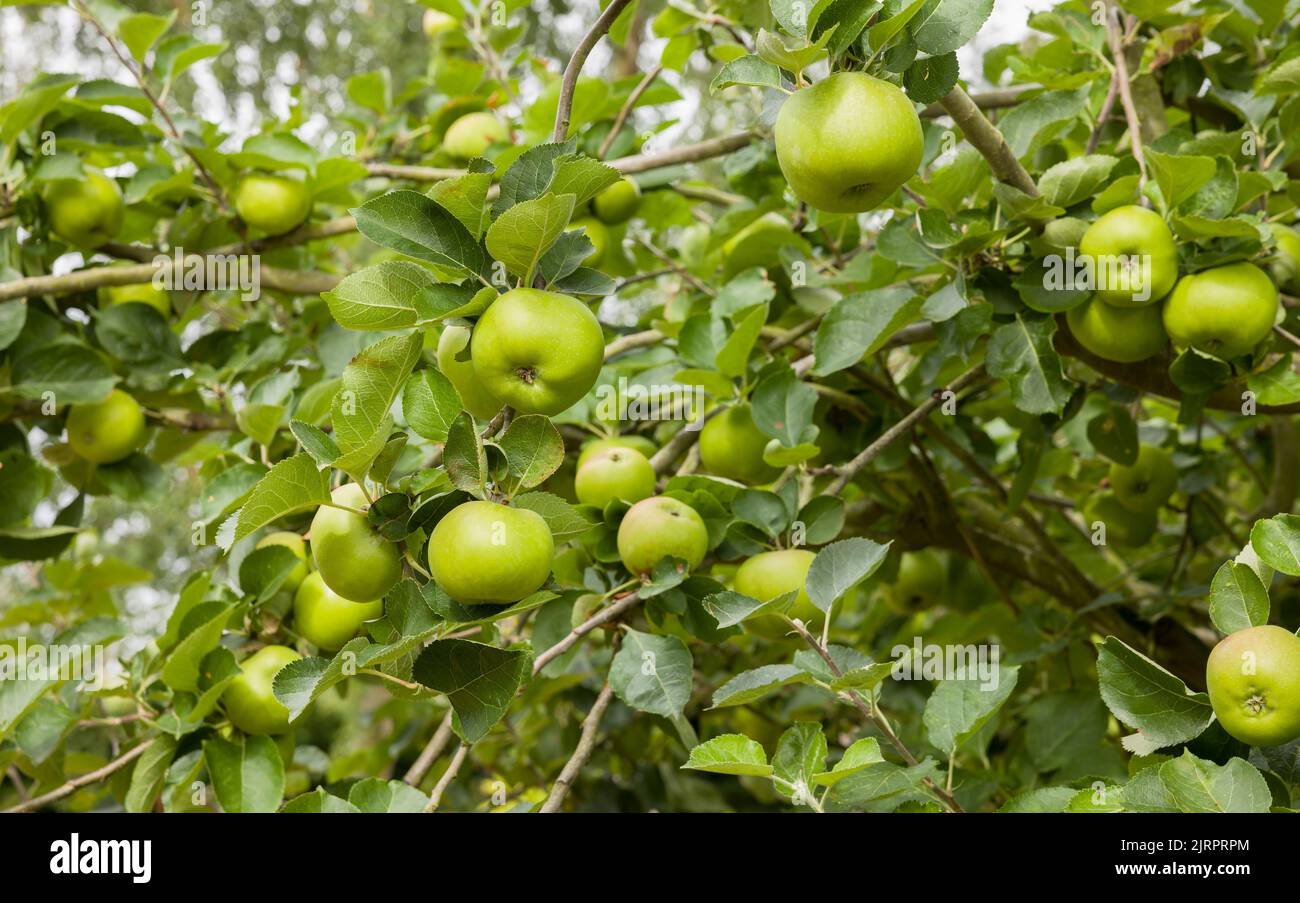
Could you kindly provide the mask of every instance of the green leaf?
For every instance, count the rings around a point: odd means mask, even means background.
[[[959,63],[955,52],[918,59],[910,65],[904,73],[903,83],[908,96],[914,103],[927,104],[938,102],[952,90],[959,77]]]
[[[868,29],[868,43],[874,55],[888,45],[912,20],[926,4],[927,0],[916,0],[897,13],[887,18],[880,19]]]
[[[1116,157],[1098,154],[1090,154],[1066,160],[1051,167],[1038,179],[1038,186],[1040,193],[1048,203],[1064,208],[1072,207],[1086,199],[1095,196],[1119,161]]]
[[[827,742],[820,723],[807,721],[797,721],[781,735],[772,761],[775,778],[784,784],[786,792],[797,804],[810,793],[815,776],[823,772],[828,751]]]
[[[1258,557],[1268,565],[1290,576],[1300,576],[1300,516],[1289,514],[1280,514],[1271,518],[1257,521],[1251,530],[1250,543]]]
[[[341,386],[331,405],[331,418],[334,439],[345,458],[351,456],[353,460],[334,462],[336,466],[354,475],[365,470],[382,447],[391,430],[392,420],[389,410],[421,356],[422,337],[418,332],[403,336],[392,336],[370,345],[354,358],[343,371]]]
[[[475,240],[481,239],[488,221],[487,195],[494,179],[489,163],[487,172],[472,171],[460,176],[435,183],[429,190],[429,196],[459,220]]]
[[[370,240],[404,254],[472,276],[477,276],[486,270],[487,260],[482,247],[459,220],[431,198],[412,190],[397,190],[374,199],[350,211],[356,219],[359,231]]]
[[[175,738],[165,735],[157,735],[144,753],[137,759],[132,771],[131,779],[123,805],[126,811],[136,813],[151,811],[154,803],[161,792],[170,766],[177,750],[178,742]]]
[[[187,34],[177,34],[164,39],[157,47],[154,58],[153,71],[164,75],[164,84],[168,86],[191,66],[203,60],[218,56],[228,45],[224,43],[204,43]]]
[[[227,812],[273,812],[280,806],[285,786],[285,769],[279,750],[274,740],[270,737],[237,735],[233,741],[214,737],[203,743],[204,754],[216,796],[223,810]]]
[[[834,766],[830,772],[822,772],[814,776],[813,781],[820,786],[832,786],[840,781],[884,760],[877,739],[873,737],[868,737],[857,740],[845,750],[841,758]]]
[[[27,712],[40,700],[44,693],[73,679],[95,679],[94,646],[104,646],[124,636],[126,626],[115,618],[93,617],[56,635],[52,644],[67,650],[71,657],[72,647],[81,647],[84,651],[79,674],[75,668],[51,672],[47,670],[43,679],[37,675],[28,674],[26,679],[7,679],[0,682],[0,740],[5,739]],[[10,643],[10,654],[16,659],[17,653]],[[29,651],[36,644],[29,642]],[[59,676],[67,672],[69,677]]]
[[[990,338],[987,350],[987,368],[991,375],[1008,381],[1014,402],[1019,409],[1030,414],[1061,413],[1073,390],[1062,372],[1060,359],[1051,342],[1057,325],[1052,317],[1032,317],[1018,314],[1015,321],[998,327]]]
[[[443,461],[454,486],[479,498],[483,497],[488,474],[485,449],[474,420],[468,412],[463,412],[450,426],[445,444]]]
[[[100,357],[83,346],[59,343],[23,355],[14,362],[12,380],[9,391],[23,398],[41,400],[46,393],[52,393],[55,403],[60,406],[101,401],[108,395],[117,381],[112,372]]]
[[[1213,711],[1205,693],[1194,693],[1177,677],[1114,637],[1108,637],[1098,648],[1098,673],[1101,697],[1113,715],[1120,721],[1139,732],[1124,739],[1125,748],[1132,752],[1148,754],[1160,748],[1184,743],[1198,736],[1213,719]]]
[[[717,622],[720,629],[735,626],[761,610],[772,608],[774,600],[765,603],[742,594],[731,591],[725,591],[705,596],[702,602],[704,608]]]
[[[135,59],[142,62],[148,50],[167,30],[175,19],[177,13],[173,11],[166,16],[161,16],[144,13],[138,13],[126,16],[118,23],[117,31]]]
[[[1265,371],[1249,374],[1247,381],[1248,389],[1255,394],[1259,405],[1288,405],[1300,401],[1300,376],[1293,368],[1292,358],[1284,356]]]
[[[928,758],[916,765],[906,768],[887,762],[871,764],[833,785],[827,795],[824,806],[828,812],[853,811],[878,812],[890,812],[907,802],[932,802],[933,798],[925,789],[924,782],[928,779],[937,783],[943,780],[933,760]]]
[[[681,640],[673,636],[660,636],[644,633],[628,628],[624,634],[624,640],[610,667],[609,682],[619,699],[633,709],[672,718],[681,714],[690,697],[693,677],[693,657]]]
[[[977,34],[991,13],[994,5],[993,0],[928,0],[911,23],[911,32],[918,48],[931,56],[952,52],[963,46]]]
[[[1197,757],[1189,750],[1184,750],[1182,756],[1159,766],[1158,775],[1175,810],[1182,812],[1235,812],[1258,813],[1268,812],[1272,804],[1272,795],[1262,774],[1243,759],[1234,756],[1224,766]]]
[[[168,657],[162,669],[162,681],[173,690],[198,691],[201,671],[201,663],[206,655],[218,646],[225,626],[234,608],[233,604],[214,601],[201,603],[187,614],[182,625],[182,637]]]
[[[499,444],[506,457],[508,471],[512,478],[512,491],[537,487],[558,469],[564,460],[564,442],[556,428],[547,417],[540,415],[520,415],[513,420],[500,440]]]
[[[408,261],[386,261],[376,265],[364,268],[347,276],[332,290],[321,293],[335,321],[345,328],[357,330],[394,330],[414,326],[417,320],[414,299],[436,282],[427,268]]]
[[[255,485],[240,511],[232,542],[239,540],[260,528],[284,516],[314,509],[331,500],[327,479],[319,470],[310,454],[302,453],[276,463]]]
[[[731,333],[718,351],[715,361],[716,368],[725,376],[737,377],[744,373],[747,366],[749,356],[767,319],[768,306],[764,304],[753,309],[737,320]]]
[[[683,768],[722,774],[739,775],[749,775],[763,777],[770,776],[773,772],[772,766],[768,764],[764,750],[758,742],[740,734],[723,734],[693,748]]]
[[[1216,573],[1211,586],[1209,602],[1211,620],[1219,631],[1226,635],[1241,630],[1267,623],[1270,610],[1270,599],[1267,591],[1254,569],[1247,565],[1226,561]]]
[[[1089,420],[1086,431],[1089,440],[1097,451],[1114,462],[1126,466],[1132,466],[1136,461],[1139,449],[1139,440],[1137,426],[1127,408],[1118,404],[1111,404],[1108,409]]]
[[[239,564],[239,587],[245,595],[253,596],[256,603],[264,602],[276,593],[296,567],[300,564],[300,560],[288,547],[281,545],[271,545],[251,551]]]
[[[351,786],[347,801],[362,812],[378,813],[401,812],[416,813],[423,812],[429,798],[417,789],[399,780],[383,780],[379,778],[366,778]]]
[[[854,586],[873,574],[881,566],[892,543],[882,544],[860,537],[853,537],[833,543],[821,549],[815,557],[806,577],[806,587],[809,597],[817,608],[824,612],[829,612],[834,603],[841,598]]]
[[[782,85],[780,69],[776,65],[753,54],[748,54],[724,65],[714,77],[710,85],[710,94],[716,94],[720,91],[733,86],[748,86],[780,89]]]
[[[594,521],[560,497],[547,492],[535,491],[516,496],[512,501],[514,506],[534,511],[544,518],[557,544],[565,540],[581,536],[589,531],[595,525]]]
[[[435,642],[426,647],[414,664],[412,676],[419,683],[446,694],[456,714],[453,724],[457,734],[467,743],[473,743],[485,736],[504,714],[531,668],[531,655],[524,651],[509,651],[465,640],[449,639]]]
[[[339,814],[348,813],[359,813],[361,810],[351,803],[327,792],[323,788],[319,787],[314,790],[300,795],[287,802],[280,811],[284,813],[308,813],[312,814],[327,813]]]
[[[814,342],[815,364],[813,374],[824,377],[858,363],[864,356],[874,354],[900,329],[916,320],[923,302],[909,287],[899,285],[849,295],[837,302],[827,313],[817,331]]]
[[[999,128],[1014,154],[1020,158],[1050,140],[1071,121],[1086,112],[1091,87],[1086,85],[1073,90],[1046,92],[1021,102],[1003,116],[999,122]]]
[[[619,181],[622,177],[618,170],[590,157],[574,155],[567,155],[557,159],[554,168],[554,174],[547,188],[548,193],[558,196],[571,195],[575,197],[574,208],[578,208],[585,204],[606,188]]]
[[[1194,194],[1216,174],[1216,162],[1214,158],[1205,156],[1165,154],[1148,148],[1144,156],[1156,180],[1167,208],[1172,210]]]
[[[531,284],[539,262],[545,252],[565,230],[574,211],[575,197],[571,194],[557,195],[548,193],[538,198],[520,202],[499,216],[488,229],[486,239],[487,248],[495,260],[503,263],[510,272],[522,278],[525,284]]]
[[[941,682],[927,701],[923,717],[927,738],[933,746],[952,756],[963,742],[978,732],[1006,701],[1015,687],[1018,675],[1018,666],[996,665],[995,670],[996,685],[988,686],[983,677],[962,673]]]
[[[745,705],[789,685],[807,683],[812,679],[803,669],[791,664],[771,664],[746,671],[733,677],[715,691],[712,698],[712,708]]]
[[[402,410],[408,424],[417,435],[438,442],[445,442],[452,424],[463,410],[463,401],[455,387],[447,377],[437,370],[426,369],[415,372],[406,382],[402,396]]]

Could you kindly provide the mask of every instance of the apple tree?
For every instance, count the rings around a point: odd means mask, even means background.
[[[1296,514],[1299,304],[1300,6],[1295,0],[1071,0],[1029,16],[1023,41],[987,43],[994,0],[611,0],[607,3],[447,0],[378,4],[383,23],[341,5],[328,17],[292,4],[299,62],[365,36],[373,68],[279,93],[251,126],[212,112],[203,84],[234,92],[249,55],[286,79],[247,27],[251,10],[75,0],[6,12],[75,25],[106,77],[43,70],[0,104],[0,768],[0,808],[337,812],[465,810],[1290,811],[1300,792],[1300,522]]]

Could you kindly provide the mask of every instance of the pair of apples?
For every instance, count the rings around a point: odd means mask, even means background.
[[[1090,526],[1101,523],[1106,526],[1106,542],[1126,548],[1135,548],[1145,545],[1158,529],[1158,512],[1168,501],[1176,489],[1178,480],[1177,469],[1171,453],[1162,447],[1142,445],[1132,465],[1112,464],[1109,471],[1109,489],[1093,495],[1084,506],[1083,512],[1086,523]]]
[[[1240,262],[1212,268],[1178,278],[1178,250],[1172,233],[1159,213],[1132,204],[1111,210],[1088,227],[1078,244],[1081,255],[1093,261],[1096,272],[1113,271],[1108,263],[1120,260],[1142,265],[1145,277],[1135,289],[1126,285],[1102,285],[1091,299],[1067,312],[1067,321],[1074,337],[1084,348],[1103,359],[1123,363],[1137,363],[1161,352],[1171,341],[1177,348],[1192,348],[1228,361],[1248,354],[1272,332],[1280,306],[1278,291],[1267,273],[1250,262]]]

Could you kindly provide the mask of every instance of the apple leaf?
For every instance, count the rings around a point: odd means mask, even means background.
[[[957,81],[959,74],[959,64],[955,51],[944,54],[923,58],[912,63],[904,73],[903,85],[908,96],[914,103],[928,104],[937,102],[950,92]]]
[[[818,329],[814,341],[815,365],[812,373],[822,377],[857,364],[864,355],[874,354],[900,329],[916,320],[923,302],[910,287],[902,284],[848,295],[839,301],[828,311]]]
[[[255,485],[239,513],[232,541],[237,541],[258,529],[285,515],[311,510],[331,500],[326,476],[319,471],[312,457],[304,452],[276,463]]]
[[[538,198],[520,202],[499,216],[487,230],[486,245],[495,260],[505,265],[510,272],[522,278],[525,285],[530,285],[542,256],[560,236],[568,225],[575,206],[575,197],[572,193],[559,195],[548,193]]]
[[[878,21],[868,29],[868,43],[873,54],[877,54],[889,44],[911,21],[920,11],[928,0],[915,0],[911,4],[894,15]]]
[[[345,459],[334,462],[335,466],[353,475],[366,469],[387,440],[392,424],[389,410],[421,355],[423,336],[417,332],[409,335],[391,336],[369,346],[354,358],[343,371],[341,386],[331,405],[331,418],[334,439]]]
[[[143,61],[148,50],[171,25],[177,14],[173,11],[166,16],[161,16],[144,13],[138,13],[126,16],[117,24],[117,32],[136,60]]]
[[[821,724],[809,721],[797,721],[780,736],[773,759],[774,777],[782,788],[797,804],[802,797],[811,792],[814,776],[824,771],[828,748]]]
[[[1168,209],[1172,210],[1194,194],[1215,175],[1217,167],[1215,158],[1196,155],[1172,155],[1149,149],[1144,155],[1155,178]]]
[[[1250,543],[1256,554],[1264,563],[1289,576],[1300,576],[1300,516],[1289,514],[1280,514],[1270,518],[1257,521],[1251,530]]]
[[[1211,586],[1209,601],[1211,619],[1217,629],[1224,635],[1267,623],[1270,610],[1270,601],[1268,593],[1255,570],[1249,565],[1226,561],[1216,573]]]
[[[1015,687],[1020,666],[994,665],[993,672],[994,686],[988,686],[981,676],[964,672],[941,682],[927,701],[923,716],[927,739],[934,746],[951,756],[963,742],[978,732],[1006,701]]]
[[[992,12],[995,0],[928,0],[911,22],[911,32],[918,48],[929,55],[934,56],[955,51],[970,41],[979,31]]]
[[[530,670],[532,657],[527,651],[503,649],[459,639],[438,640],[425,648],[415,662],[412,675],[416,681],[446,695],[455,713],[452,727],[464,742],[473,743],[485,736],[503,716]]]
[[[1038,191],[1049,203],[1064,208],[1069,208],[1096,194],[1119,161],[1116,157],[1100,154],[1092,154],[1073,158],[1051,166],[1038,180]]]
[[[580,536],[588,532],[596,524],[593,520],[585,516],[580,509],[570,504],[558,496],[547,492],[536,491],[519,495],[512,500],[514,506],[534,511],[543,517],[557,543]]]
[[[237,733],[231,741],[216,736],[203,743],[204,755],[217,799],[225,812],[273,812],[280,806],[285,786],[285,769],[278,747],[272,738],[264,736],[247,736]]]
[[[818,552],[809,569],[806,579],[806,589],[811,600],[817,608],[827,613],[836,601],[844,596],[851,588],[870,576],[881,566],[892,543],[881,544],[861,537],[852,537],[827,545]]]
[[[417,316],[413,300],[436,281],[428,269],[408,261],[387,261],[362,269],[347,276],[331,291],[321,292],[335,321],[348,330],[395,330],[415,325]]]
[[[455,487],[479,498],[485,497],[488,471],[485,449],[472,416],[467,412],[462,412],[449,428],[444,451],[444,463]]]
[[[1151,660],[1114,637],[1108,637],[1098,647],[1098,673],[1101,697],[1112,714],[1122,723],[1137,730],[1138,734],[1124,738],[1124,746],[1132,752],[1149,753],[1161,748],[1185,743],[1198,736],[1212,721],[1213,713],[1207,694],[1190,692],[1184,682]]]
[[[300,561],[291,549],[283,545],[274,544],[255,549],[243,558],[239,565],[239,588],[244,595],[254,597],[254,604],[264,602],[276,593]]]
[[[127,812],[138,813],[151,811],[154,803],[164,785],[168,770],[176,753],[178,742],[175,738],[163,734],[155,737],[147,750],[141,755],[132,769],[130,783],[122,806]]]
[[[476,240],[481,239],[488,223],[488,212],[487,197],[492,184],[495,168],[484,160],[476,159],[470,163],[470,171],[460,176],[435,183],[429,190],[429,196],[446,209],[461,222]]]
[[[27,353],[15,360],[13,365],[12,382],[7,388],[10,393],[29,399],[40,399],[52,392],[58,406],[103,401],[118,380],[100,357],[83,346],[61,343]]]
[[[409,426],[421,437],[439,442],[445,442],[452,424],[463,410],[463,401],[456,388],[446,376],[437,370],[423,369],[412,374],[407,380],[402,393],[402,411]]]
[[[363,812],[378,813],[399,812],[416,813],[423,812],[429,798],[418,790],[402,781],[376,778],[366,778],[352,785],[348,795],[348,802]]]
[[[748,775],[766,777],[773,773],[773,767],[768,764],[763,747],[756,741],[741,734],[723,734],[693,748],[687,762],[681,768],[731,775]]]
[[[767,318],[768,306],[764,304],[753,308],[741,316],[734,318],[734,328],[717,353],[715,364],[719,372],[728,377],[739,377],[745,370],[751,353]]]
[[[724,89],[735,86],[748,86],[780,89],[782,85],[781,72],[778,66],[752,53],[725,64],[715,76],[710,85],[710,93],[715,94]]]
[[[559,157],[554,163],[554,174],[547,188],[547,193],[562,196],[570,194],[575,196],[575,208],[584,205],[602,191],[619,181],[622,177],[618,170],[595,159],[583,155],[572,154]]]
[[[820,786],[832,786],[840,781],[873,765],[884,761],[877,738],[867,737],[856,741],[846,749],[840,759],[829,772],[822,772],[814,775],[813,782]]]
[[[557,429],[546,416],[539,415],[521,415],[514,419],[500,440],[499,444],[506,457],[508,471],[512,479],[509,494],[539,485],[558,469],[564,460],[564,443]]]
[[[471,276],[478,276],[486,270],[487,260],[482,247],[461,221],[427,195],[411,190],[397,190],[373,199],[350,211],[356,219],[359,231],[370,240],[404,254]]]
[[[987,371],[994,376],[1008,381],[1015,404],[1022,411],[1032,414],[1060,413],[1072,394],[1072,385],[1064,376],[1060,359],[1051,342],[1057,325],[1052,317],[1028,317],[1018,313],[1015,321],[998,327],[990,339],[987,350]]]
[[[712,698],[711,709],[748,704],[788,685],[810,683],[811,677],[803,669],[791,664],[772,664],[745,671],[733,677],[715,691]]]
[[[493,206],[493,215],[498,217],[518,203],[538,197],[545,193],[554,179],[558,159],[572,157],[577,143],[572,139],[563,143],[548,143],[535,146],[522,153],[506,170],[500,181],[500,192]]]
[[[624,634],[624,641],[611,663],[608,680],[618,698],[631,708],[671,719],[681,714],[690,697],[693,678],[693,659],[689,650],[678,637],[653,635],[628,628]]]

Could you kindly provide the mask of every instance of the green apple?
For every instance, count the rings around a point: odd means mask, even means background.
[[[806,254],[811,250],[807,241],[795,232],[785,217],[775,212],[769,212],[754,220],[724,242],[721,249],[723,264],[723,278],[728,279],[746,270],[757,267],[770,271],[779,270],[781,265],[779,253],[782,247],[791,246]]]
[[[1252,264],[1243,262],[1207,270],[1181,278],[1164,304],[1163,323],[1170,338],[1178,347],[1190,347],[1223,359],[1231,359],[1248,353],[1271,333],[1279,307],[1278,291],[1264,271]]]
[[[1072,336],[1089,352],[1106,360],[1124,363],[1131,363],[1147,359],[1163,350],[1168,345],[1160,306],[1132,307],[1117,307],[1094,298],[1069,310],[1066,317]]]
[[[83,179],[59,179],[47,183],[42,193],[52,230],[70,244],[85,248],[96,248],[112,240],[121,229],[124,217],[124,202],[118,183],[97,169],[86,167]]]
[[[694,570],[703,560],[708,548],[709,539],[707,529],[700,515],[689,505],[667,496],[655,496],[640,501],[633,505],[625,515],[617,532],[617,549],[624,566],[633,574],[640,575],[648,573],[662,560],[669,557],[684,560],[689,570]]]
[[[916,551],[905,552],[901,555],[897,577],[886,594],[892,606],[899,611],[910,612],[925,611],[940,605],[948,605],[948,577],[945,561],[936,551],[927,548]]]
[[[633,449],[639,452],[649,460],[659,449],[652,440],[643,436],[630,434],[601,438],[588,441],[582,446],[577,459],[577,465],[580,469],[584,463],[597,453],[606,449],[619,448]]]
[[[1293,228],[1274,224],[1272,228],[1277,245],[1275,256],[1270,268],[1272,277],[1280,289],[1291,295],[1300,294],[1300,237]]]
[[[1254,746],[1270,747],[1283,745],[1300,737],[1300,637],[1278,626],[1264,625],[1238,631],[1220,641],[1212,651],[1207,662],[1206,683],[1212,707],[1223,728],[1236,739]]]
[[[432,576],[439,586],[457,601],[469,604],[510,604],[527,597],[542,587],[550,575],[555,547],[551,532],[545,520],[532,510],[507,506],[493,502],[476,500],[463,503],[444,516],[433,529],[428,542],[428,559]]]
[[[1172,456],[1166,449],[1156,446],[1142,445],[1136,460],[1131,467],[1112,462],[1109,473],[1111,488],[1117,501],[1126,508],[1135,512],[1154,512],[1161,508],[1171,497],[1177,486],[1178,475]]]
[[[582,266],[597,267],[603,262],[608,251],[610,239],[609,231],[605,223],[593,217],[580,217],[571,221],[566,231],[573,231],[584,230],[587,237],[593,245],[593,249],[582,262]]]
[[[98,464],[112,463],[124,459],[143,446],[146,438],[145,419],[140,405],[128,393],[114,388],[103,401],[72,406],[68,414],[66,424],[69,446],[84,460]]]
[[[318,572],[313,572],[297,587],[293,608],[295,625],[300,635],[324,651],[336,651],[357,635],[364,623],[381,617],[383,613],[383,601],[357,602],[342,597],[327,586]]]
[[[455,17],[438,9],[425,9],[422,21],[422,29],[427,37],[434,38],[458,30],[461,22]]]
[[[471,340],[471,358],[475,375],[486,390],[521,413],[559,414],[584,397],[595,383],[604,360],[604,338],[600,322],[587,306],[567,295],[530,288],[516,288],[498,297],[476,322]]]
[[[655,490],[656,475],[647,458],[637,450],[626,448],[609,448],[591,455],[578,468],[575,479],[575,492],[580,503],[604,508],[610,501],[619,500],[634,503],[652,496]]]
[[[475,374],[472,361],[457,361],[456,356],[469,344],[472,332],[467,326],[447,325],[443,330],[438,342],[436,357],[439,369],[444,374],[457,390],[467,411],[479,419],[491,419],[502,409],[502,402],[485,389]]]
[[[170,294],[166,289],[156,288],[150,283],[100,287],[97,291],[97,298],[101,309],[127,303],[139,303],[147,305],[158,311],[165,318],[170,318],[172,311]]]
[[[268,645],[246,658],[240,665],[241,674],[228,684],[221,697],[230,722],[243,733],[250,735],[279,735],[289,730],[289,712],[274,696],[272,689],[274,676],[288,664],[302,659],[298,652],[281,645]]]
[[[296,591],[308,574],[307,552],[305,542],[300,534],[288,531],[279,531],[268,534],[257,543],[256,548],[260,549],[275,545],[285,546],[299,559],[300,563],[294,567],[282,585],[282,589],[292,592]]]
[[[1117,207],[1098,218],[1085,232],[1079,245],[1080,255],[1093,260],[1095,298],[1112,305],[1122,307],[1139,307],[1155,304],[1173,288],[1178,276],[1178,257],[1173,235],[1162,217],[1153,211],[1136,205]]]
[[[1112,492],[1101,492],[1093,495],[1084,506],[1083,513],[1086,527],[1091,532],[1099,522],[1105,526],[1105,544],[1126,548],[1135,548],[1143,546],[1154,536],[1158,526],[1157,514],[1153,511],[1134,511],[1122,505]]]
[[[869,210],[879,205],[916,173],[923,159],[924,140],[919,118],[911,100],[896,86],[860,72],[839,72],[789,96],[783,103],[775,124],[775,148],[780,167],[796,196],[814,208],[833,213],[854,213]]]
[[[698,443],[702,468],[705,472],[741,482],[756,484],[769,483],[781,474],[780,469],[767,464],[763,459],[763,452],[770,439],[755,425],[750,405],[743,403],[733,406],[710,418],[701,430]]]
[[[366,516],[336,507],[321,505],[313,518],[309,535],[313,560],[326,585],[346,599],[368,601],[382,598],[402,576],[401,556],[397,545],[384,539],[368,522]],[[361,510],[367,510],[369,503],[361,487],[354,483],[347,483],[334,490],[331,497],[336,504]]]
[[[592,206],[597,217],[606,224],[615,225],[625,222],[635,215],[640,202],[641,190],[636,182],[627,178],[623,178],[596,194]]]
[[[284,234],[301,225],[309,217],[312,207],[312,199],[310,191],[304,182],[285,176],[262,173],[251,173],[242,179],[234,194],[235,209],[243,221],[250,226],[272,236]]]
[[[493,113],[485,111],[479,111],[466,114],[453,122],[444,135],[442,146],[445,151],[452,156],[464,160],[482,156],[491,145],[509,141],[509,131]]]
[[[733,582],[735,591],[762,602],[770,601],[791,592],[798,592],[785,614],[790,618],[796,618],[803,622],[810,632],[819,633],[823,627],[824,615],[813,603],[806,590],[806,578],[816,554],[808,549],[790,549],[759,553],[750,557],[736,571]],[[743,625],[747,631],[769,639],[782,639],[793,630],[780,614],[770,613],[756,616],[744,621]]]

